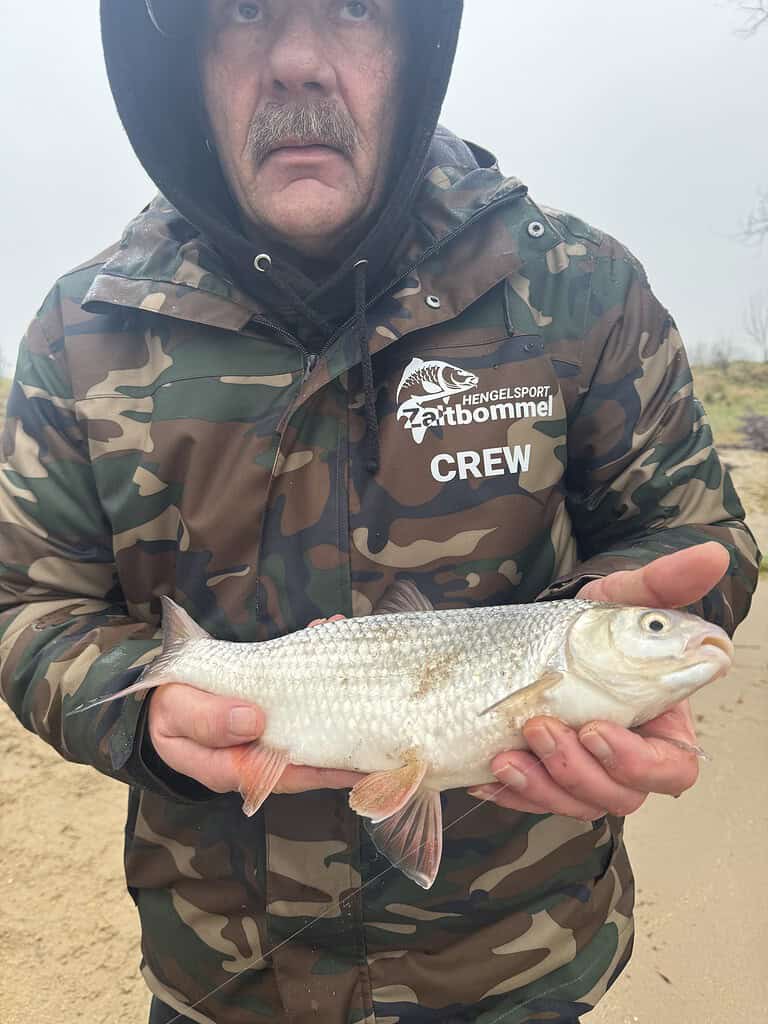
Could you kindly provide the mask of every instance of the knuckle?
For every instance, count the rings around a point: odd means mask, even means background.
[[[213,746],[218,731],[215,720],[211,716],[203,714],[196,714],[191,721],[191,738],[197,743],[202,746],[207,747]]]

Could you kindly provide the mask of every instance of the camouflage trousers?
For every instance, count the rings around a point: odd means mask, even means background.
[[[176,1011],[156,999],[152,1000],[149,1024],[184,1024],[191,1019],[184,1017],[179,1017]],[[434,1016],[434,1011],[430,1011],[429,1024],[471,1024],[471,1017],[452,1017],[437,1021]],[[548,1014],[546,1020],[551,1024],[580,1024],[580,1018],[576,1016],[553,1016]],[[409,1018],[409,1024],[417,1024],[416,1018]],[[537,1020],[542,1020],[540,1015]],[[534,1024],[533,1019],[529,1024]]]

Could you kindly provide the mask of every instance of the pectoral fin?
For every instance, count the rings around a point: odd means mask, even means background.
[[[379,615],[434,611],[434,607],[425,595],[421,593],[412,580],[402,579],[390,585],[377,605],[373,614]]]
[[[421,784],[427,771],[427,764],[418,760],[413,760],[396,770],[378,772],[368,775],[355,785],[350,794],[349,805],[356,813],[375,822],[380,822],[401,811],[414,795]]]
[[[366,828],[379,852],[408,877],[424,889],[430,889],[437,877],[442,855],[442,810],[439,792],[421,787],[401,810],[381,822],[366,821]]]
[[[553,688],[564,678],[562,672],[551,670],[546,672],[534,682],[526,687],[504,697],[499,701],[479,713],[479,717],[485,716],[493,711],[503,709],[507,716],[518,714],[520,718],[532,717],[536,712],[534,705],[536,700]]]
[[[243,798],[243,812],[249,817],[255,815],[269,795],[273,792],[284,772],[290,763],[289,755],[260,743],[254,743],[242,754],[239,767],[241,779],[240,794]]]

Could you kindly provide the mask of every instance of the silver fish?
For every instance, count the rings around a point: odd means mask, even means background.
[[[262,643],[232,643],[213,639],[169,598],[163,598],[164,649],[132,687],[75,709],[75,713],[116,698],[171,682],[257,703],[266,711],[267,729],[243,760],[244,812],[250,815],[257,812],[289,764],[352,770],[368,773],[350,792],[350,806],[363,817],[378,849],[421,887],[432,887],[443,851],[440,791],[495,782],[489,766],[496,753],[527,747],[521,728],[533,715],[553,715],[576,729],[593,720],[608,720],[629,728],[643,724],[729,670],[734,652],[724,630],[684,612],[607,605],[581,600],[435,611],[413,584],[405,581],[392,586],[374,615],[327,623]]]

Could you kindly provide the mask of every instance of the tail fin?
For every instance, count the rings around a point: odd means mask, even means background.
[[[163,596],[161,600],[163,611],[163,638],[161,654],[148,665],[135,683],[115,693],[88,701],[67,712],[66,717],[83,713],[96,707],[136,693],[148,690],[167,683],[176,681],[172,671],[172,665],[185,645],[191,640],[210,638],[209,634],[201,627],[179,606],[167,596]]]

